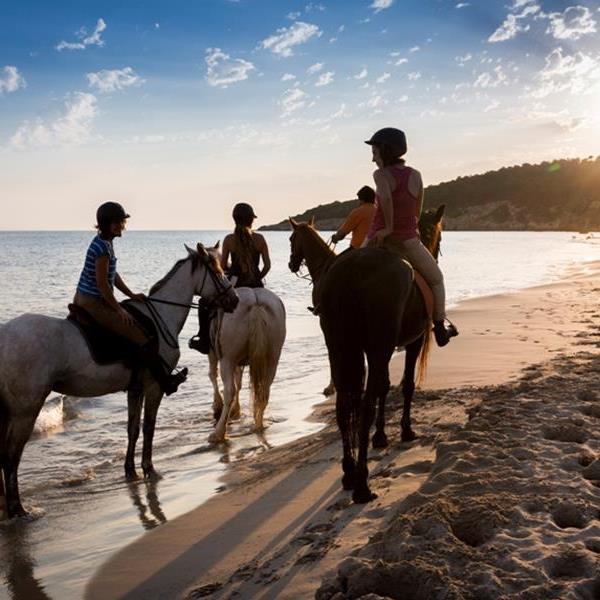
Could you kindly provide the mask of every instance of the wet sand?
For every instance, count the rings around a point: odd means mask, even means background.
[[[598,550],[595,499],[596,453],[600,453],[600,427],[595,423],[600,319],[598,263],[559,282],[516,293],[468,301],[450,313],[462,333],[448,348],[432,351],[427,381],[415,397],[413,420],[419,439],[407,445],[398,442],[399,394],[391,393],[388,449],[370,453],[371,486],[379,497],[368,505],[354,506],[340,485],[340,448],[331,399],[318,408],[315,418],[330,422],[323,431],[238,464],[226,474],[223,492],[196,509],[148,533],[103,564],[87,587],[86,598],[309,598],[319,591],[321,598],[357,598],[370,592],[386,597],[435,598],[438,589],[456,590],[456,597],[473,598],[476,591],[502,594],[546,585],[544,597],[566,597],[576,588],[595,598],[593,573]],[[402,354],[392,364],[392,379],[397,384],[402,372]],[[524,503],[528,484],[541,499],[537,505]],[[461,584],[463,567],[475,575]],[[569,528],[574,522],[582,525],[573,533]],[[527,559],[533,561],[535,569],[525,567]],[[519,468],[520,477],[506,471]]]

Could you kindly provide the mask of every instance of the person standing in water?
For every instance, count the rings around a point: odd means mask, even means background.
[[[352,233],[350,246],[353,248],[360,248],[369,230],[375,211],[375,192],[370,186],[364,186],[358,191],[357,196],[360,203],[358,207],[352,210],[344,222],[334,234],[331,238],[334,244],[340,241],[348,234]]]
[[[406,165],[403,157],[407,151],[407,144],[404,132],[394,128],[385,128],[376,132],[366,143],[372,147],[372,160],[379,167],[373,174],[376,187],[376,211],[365,243],[369,243],[402,253],[430,285],[434,296],[434,334],[438,346],[445,346],[453,336],[459,334],[454,326],[445,327],[445,289],[443,275],[435,259],[420,240],[418,222],[423,205],[424,191],[420,173],[415,169]]]
[[[137,323],[133,316],[119,304],[114,295],[115,287],[130,299],[145,301],[145,295],[131,292],[117,271],[117,260],[112,241],[117,237],[121,237],[125,229],[127,220],[130,216],[121,205],[115,202],[106,202],[97,209],[96,218],[97,234],[89,245],[73,302],[87,312],[98,325],[135,343],[140,348],[136,358],[149,370],[167,396],[174,393],[187,376],[187,367],[175,374],[168,371],[159,354],[155,343]]]
[[[265,239],[262,235],[252,231],[252,225],[257,218],[251,205],[246,203],[237,203],[234,208],[232,215],[235,225],[234,232],[226,236],[223,241],[221,261],[222,267],[235,287],[246,287],[255,288],[264,287],[263,280],[271,268],[271,264],[268,246]],[[198,315],[199,321],[199,332],[189,341],[189,347],[205,354],[210,353],[210,321],[215,312],[212,307],[199,303]]]

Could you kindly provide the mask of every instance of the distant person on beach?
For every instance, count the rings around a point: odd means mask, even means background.
[[[223,242],[221,262],[222,267],[235,287],[246,287],[255,288],[264,287],[263,279],[270,270],[271,264],[268,245],[264,237],[260,234],[252,231],[252,225],[257,218],[251,205],[246,203],[237,203],[234,208],[232,215],[235,225],[234,232],[226,236]],[[204,354],[208,354],[210,350],[210,321],[214,312],[211,308],[200,303],[199,308],[199,330],[197,335],[190,341],[189,346]],[[262,260],[262,269],[260,265]]]
[[[187,368],[174,375],[166,369],[155,344],[137,323],[133,315],[122,307],[113,295],[115,287],[131,299],[145,301],[145,294],[136,294],[131,291],[117,272],[117,259],[114,252],[113,241],[115,237],[121,237],[129,216],[120,204],[113,202],[106,202],[97,209],[96,218],[97,234],[89,245],[73,302],[77,306],[85,310],[100,326],[129,340],[139,346],[138,360],[148,368],[167,396],[174,393],[187,376]]]
[[[375,192],[370,186],[364,186],[358,191],[357,196],[360,203],[358,207],[352,210],[344,222],[334,234],[331,238],[334,244],[340,241],[348,234],[352,233],[350,246],[353,248],[360,248],[363,243],[368,232],[375,212]]]
[[[402,253],[425,279],[431,287],[434,297],[434,335],[439,346],[445,346],[453,336],[458,333],[453,326],[445,328],[445,287],[442,273],[436,261],[428,250],[421,242],[419,234],[418,223],[423,204],[424,192],[420,173],[415,169],[406,165],[403,157],[407,151],[407,144],[404,132],[394,128],[385,128],[376,132],[366,143],[372,147],[373,162],[377,164],[378,169],[374,171],[373,176],[376,186],[376,211],[364,244],[383,246],[394,252]]]

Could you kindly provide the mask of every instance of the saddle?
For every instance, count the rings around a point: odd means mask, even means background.
[[[87,344],[94,361],[100,365],[104,365],[121,362],[128,367],[133,368],[139,366],[139,346],[133,342],[100,326],[86,310],[76,304],[68,304],[69,314],[66,319],[78,327]],[[157,339],[157,333],[154,321],[139,310],[131,301],[127,300],[121,303],[122,307],[133,315],[137,322],[151,339]]]

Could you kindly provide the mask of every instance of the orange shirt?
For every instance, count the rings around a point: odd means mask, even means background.
[[[338,230],[338,232],[344,235],[352,232],[351,245],[354,249],[361,246],[369,230],[375,211],[375,205],[372,203],[363,203],[351,212]]]

